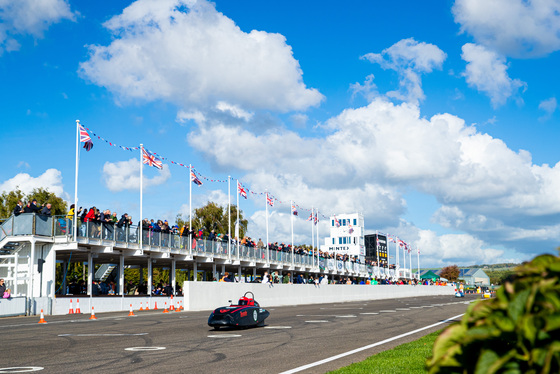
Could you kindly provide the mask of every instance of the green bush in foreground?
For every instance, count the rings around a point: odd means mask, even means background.
[[[560,373],[560,258],[552,255],[542,255],[517,268],[515,279],[505,282],[503,287],[498,290],[494,299],[478,302],[470,306],[460,323],[450,326],[441,333],[433,346],[433,356],[426,362],[430,373]]]
[[[402,373],[413,374],[423,374],[426,372],[425,367],[425,361],[432,353],[432,348],[433,344],[440,332],[438,331],[425,336],[418,340],[400,345],[390,350],[381,352],[362,361],[329,373],[334,374],[356,374],[360,373],[377,374],[398,374]]]

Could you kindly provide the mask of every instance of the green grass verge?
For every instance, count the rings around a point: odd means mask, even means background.
[[[390,350],[382,352],[370,357],[365,360],[340,369],[335,371],[329,372],[335,374],[345,374],[368,373],[374,374],[403,373],[426,373],[425,365],[426,359],[432,355],[432,348],[436,339],[442,330],[438,331],[425,336],[418,340],[400,345]]]

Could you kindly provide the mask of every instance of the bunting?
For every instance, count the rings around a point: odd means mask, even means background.
[[[269,206],[270,205],[272,208],[274,205],[274,200],[268,193],[267,191],[266,195],[266,199]]]
[[[292,204],[291,207],[291,211],[293,215],[297,216],[298,214],[298,212],[294,204]]]

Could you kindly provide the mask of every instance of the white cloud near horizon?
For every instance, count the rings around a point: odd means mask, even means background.
[[[0,0],[0,42],[0,55],[5,51],[17,51],[21,46],[18,40],[26,36],[31,36],[37,39],[42,38],[44,33],[50,26],[63,20],[75,20],[76,16],[71,10],[70,6],[66,0]]]
[[[386,93],[387,97],[405,101],[415,104],[426,99],[422,89],[421,74],[429,73],[436,69],[440,69],[447,56],[444,52],[435,45],[423,42],[418,42],[412,38],[401,40],[380,53],[369,53],[361,57],[373,63],[379,64],[384,69],[394,70],[398,73],[400,89]],[[365,86],[355,86],[354,91],[358,88],[365,89],[370,92],[376,87],[372,84],[373,76],[369,76]]]
[[[126,190],[140,190],[140,167],[138,159],[133,159],[126,161],[119,161],[114,163],[110,162],[105,162],[102,175],[105,185],[110,191],[115,192]],[[171,176],[168,164],[163,163],[163,169],[157,171],[158,174],[152,178],[146,177],[147,171],[145,167],[143,177],[143,188],[145,189],[154,186],[160,185],[166,182]]]
[[[509,98],[517,95],[518,91],[527,87],[526,83],[518,79],[511,79],[507,72],[508,67],[505,58],[483,46],[470,43],[468,43],[462,46],[462,59],[467,62],[466,68],[463,74],[469,86],[473,87],[489,96],[493,107],[496,108],[506,103]]]
[[[218,102],[225,102],[232,108],[242,108],[243,112],[235,109],[234,114],[245,116],[247,111],[260,109],[284,112],[292,110],[303,110],[320,103],[324,97],[315,89],[307,88],[303,82],[301,69],[283,35],[254,30],[245,33],[230,19],[216,10],[214,4],[207,1],[167,0],[158,1],[138,0],[123,10],[122,14],[115,16],[103,25],[114,34],[114,39],[109,46],[91,45],[88,60],[81,63],[79,71],[81,76],[100,86],[104,86],[122,100],[161,100],[173,102],[189,112],[193,107],[215,107]]]
[[[515,248],[515,242],[510,240],[512,231],[516,231],[517,239],[522,241],[533,237],[543,230],[548,232],[548,239],[560,240],[560,233],[547,217],[560,217],[560,197],[556,192],[560,187],[560,163],[553,166],[533,164],[529,152],[522,150],[514,152],[501,140],[480,132],[473,126],[466,125],[461,118],[445,113],[423,119],[418,106],[405,103],[397,105],[381,99],[377,99],[365,107],[347,109],[328,120],[323,127],[330,132],[323,138],[307,138],[287,130],[270,131],[257,135],[244,128],[213,122],[201,122],[189,135],[191,145],[219,167],[233,168],[245,173],[242,182],[255,191],[269,190],[276,197],[285,202],[293,199],[307,207],[313,205],[325,214],[362,211],[369,227],[394,226],[407,208],[402,196],[407,189],[413,189],[434,196],[443,207],[435,216],[435,221],[452,230],[460,229],[474,238],[485,242],[489,248],[506,243]],[[193,140],[200,138],[209,139],[202,146]],[[467,217],[463,220],[456,220],[457,215]],[[495,237],[494,241],[485,231]],[[537,219],[540,224],[532,224]]]
[[[560,49],[560,0],[456,0],[452,8],[452,12],[456,23],[460,24],[461,30],[473,36],[478,43],[505,56],[524,58],[525,57],[541,57]]]
[[[33,177],[27,173],[20,173],[13,177],[1,183],[0,184],[0,192],[9,192],[19,188],[23,193],[27,194],[31,193],[33,189],[40,188],[44,188],[53,193],[57,196],[68,200],[68,194],[64,192],[62,180],[62,172],[56,169],[52,168],[45,171],[45,172],[37,177]]]

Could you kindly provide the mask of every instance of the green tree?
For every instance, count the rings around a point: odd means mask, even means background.
[[[440,277],[447,279],[447,280],[452,282],[457,281],[458,278],[460,273],[460,270],[457,265],[452,265],[443,268],[440,273]]]
[[[194,210],[192,221],[192,228],[197,231],[202,229],[205,236],[209,234],[211,230],[215,230],[215,233],[224,235],[228,233],[228,221],[227,206],[225,207],[220,206],[213,202],[208,202],[206,206]],[[232,237],[235,237],[235,224],[237,217],[237,205],[231,205],[230,213],[231,223]],[[240,210],[240,238],[243,238],[247,232],[248,220],[243,218],[243,212]],[[175,224],[181,227],[189,223],[188,219],[179,214],[177,215]]]
[[[16,190],[8,192],[4,191],[0,196],[0,218],[5,218],[10,217],[12,213],[19,200],[23,201],[25,196],[22,191],[17,187]]]
[[[67,213],[67,205],[65,201],[52,192],[49,192],[48,189],[40,187],[32,190],[30,194],[25,194],[18,188],[9,192],[4,191],[0,196],[0,218],[7,218],[11,215],[18,201],[21,200],[25,203],[34,199],[36,199],[38,204],[46,205],[48,203],[52,204],[51,213],[53,215],[63,215]]]

